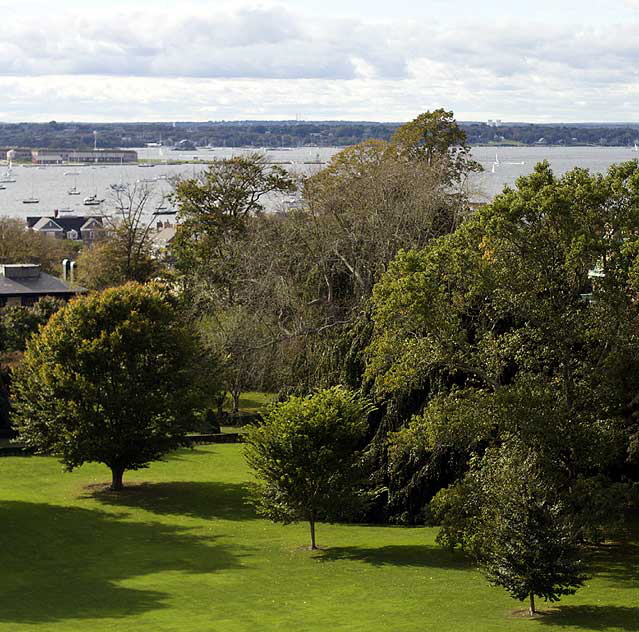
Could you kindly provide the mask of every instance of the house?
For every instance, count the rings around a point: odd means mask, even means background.
[[[150,238],[154,252],[158,255],[165,254],[175,238],[176,232],[176,226],[167,222],[165,223],[158,221],[156,231],[158,232],[150,234]]]
[[[63,239],[81,240],[86,243],[91,243],[97,239],[101,238],[104,234],[103,218],[100,216],[79,216],[71,215],[63,217],[54,212],[53,216],[35,216],[27,217],[27,227],[31,230],[37,231],[54,238]]]
[[[65,282],[49,274],[42,272],[39,264],[0,264],[0,307],[15,305],[31,306],[44,296],[49,296],[68,300],[79,294],[86,293],[87,289],[76,286],[72,287]]]

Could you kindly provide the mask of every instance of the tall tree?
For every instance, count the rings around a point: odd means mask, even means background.
[[[264,198],[269,195],[294,191],[295,180],[277,165],[267,165],[263,155],[255,154],[213,161],[205,171],[193,178],[178,181],[175,186],[174,200],[178,207],[180,222],[172,250],[179,270],[183,272],[185,284],[199,283],[216,302],[234,303],[238,292],[237,271],[238,261],[244,248],[249,247],[245,240],[248,220],[264,211]]]
[[[415,412],[424,420],[433,441],[421,442],[420,457],[416,461],[410,443],[422,441],[419,430],[398,436],[396,493],[413,490],[415,502],[424,506],[430,496],[465,471],[464,461],[513,432],[520,437],[544,417],[557,419],[556,428],[534,438],[543,445],[558,441],[557,455],[573,482],[583,476],[594,484],[599,473],[605,481],[612,470],[628,469],[630,437],[637,426],[632,414],[637,388],[637,341],[639,306],[632,288],[639,225],[636,162],[613,167],[606,176],[594,176],[579,168],[557,179],[547,163],[538,165],[533,173],[519,180],[516,189],[508,189],[453,234],[435,241],[424,250],[400,254],[374,292],[375,335],[369,349],[367,373],[377,394],[388,400],[386,422],[392,430],[406,423]],[[498,410],[507,397],[522,401],[539,401],[539,415],[516,415],[517,428],[503,416],[477,415],[473,406],[452,407],[457,400],[477,401],[484,410]],[[445,410],[453,410],[454,426],[445,424]]]
[[[443,531],[443,540],[448,544],[454,543],[454,530],[460,528],[470,551],[475,555],[489,582],[504,588],[517,600],[529,600],[529,612],[532,617],[536,613],[535,596],[554,603],[563,595],[573,594],[585,581],[584,548],[579,542],[579,531],[569,506],[556,484],[557,474],[552,472],[557,464],[545,461],[534,447],[525,446],[514,437],[499,447],[489,449],[481,460],[474,461],[466,480],[442,494],[435,504],[438,510],[447,521]],[[457,519],[451,520],[451,514]]]
[[[24,358],[16,372],[14,389],[16,426],[24,443],[40,452],[57,455],[69,471],[87,462],[102,462],[112,471],[112,490],[121,490],[123,474],[126,470],[143,468],[173,448],[187,443],[186,433],[191,426],[194,411],[204,403],[205,389],[215,390],[215,375],[200,354],[197,342],[185,325],[168,293],[159,286],[129,284],[75,300],[54,315],[35,337],[29,340]]]
[[[441,169],[447,179],[453,182],[457,182],[466,177],[471,171],[482,171],[482,166],[471,158],[471,149],[466,140],[466,134],[454,119],[453,112],[440,108],[436,110],[424,112],[411,121],[399,127],[393,136],[391,141],[404,156],[410,159],[424,160],[429,166]]]

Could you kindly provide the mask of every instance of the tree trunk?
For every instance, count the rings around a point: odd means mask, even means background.
[[[239,412],[239,405],[241,393],[243,391],[239,390],[233,390],[232,392],[233,408],[233,413],[236,414]]]
[[[217,409],[217,413],[220,420],[221,421],[224,415],[224,403],[226,399],[227,392],[225,390],[216,400]]]
[[[315,536],[315,518],[314,514],[312,514],[309,519],[310,530],[311,538],[311,550],[315,550],[317,549]]]
[[[535,612],[536,614],[535,606],[534,593],[530,592],[530,601],[529,612],[530,616],[534,616]]]
[[[120,468],[112,467],[111,469],[112,475],[111,491],[121,491],[123,488],[123,478],[124,468]]]

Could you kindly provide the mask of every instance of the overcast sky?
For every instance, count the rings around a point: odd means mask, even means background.
[[[96,121],[156,120],[320,119],[405,121],[430,108],[452,109],[459,120],[560,121],[639,121],[639,0],[607,0],[598,8],[588,8],[586,1],[546,0],[499,2],[495,0],[413,0],[287,0],[256,2],[211,0],[75,0],[0,2],[0,120],[8,122],[61,120]]]

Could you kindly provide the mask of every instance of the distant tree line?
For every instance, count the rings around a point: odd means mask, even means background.
[[[148,123],[63,123],[52,121],[48,123],[0,124],[0,147],[50,148],[65,149],[89,149],[94,147],[94,131],[97,131],[97,148],[139,147],[149,143],[160,143],[171,147],[184,138],[199,146],[242,146],[260,148],[270,148],[316,146],[348,146],[372,139],[388,141],[399,127],[399,123],[332,121],[313,122],[301,121],[272,121]],[[489,144],[633,146],[639,139],[639,127],[630,125],[581,124],[575,125],[504,124],[496,127],[483,123],[460,123],[470,145]]]

